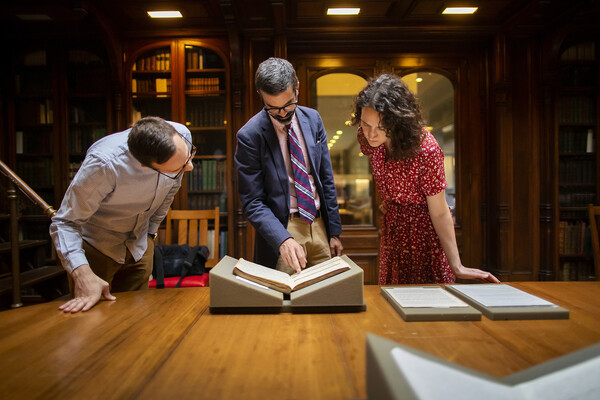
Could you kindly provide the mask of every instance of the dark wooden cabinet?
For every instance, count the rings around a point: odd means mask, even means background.
[[[15,66],[14,77],[14,104],[13,127],[8,143],[12,144],[9,155],[13,169],[27,184],[49,204],[57,210],[67,188],[82,162],[88,148],[94,141],[107,134],[111,128],[109,118],[109,71],[107,57],[101,50],[83,47],[56,46],[42,49],[34,49],[23,53]],[[39,215],[43,212],[28,202],[24,202],[22,229],[24,239],[48,239],[48,218]]]
[[[145,116],[153,115],[184,124],[190,129],[197,152],[193,161],[194,170],[186,174],[181,189],[173,203],[173,209],[205,209],[220,208],[221,218],[220,256],[228,254],[228,244],[233,242],[233,204],[231,182],[233,146],[229,117],[229,74],[228,61],[218,43],[182,39],[169,42],[153,43],[132,51],[131,64],[129,68],[130,78],[130,121],[134,122]]]
[[[591,245],[591,236],[587,204],[597,204],[599,187],[598,180],[598,114],[599,102],[598,95],[600,88],[598,84],[598,46],[593,40],[569,46],[562,51],[558,65],[559,79],[556,92],[556,132],[555,149],[557,170],[556,185],[557,207],[557,229],[556,242],[558,257],[558,270],[554,273],[558,280],[595,280],[594,266]]]

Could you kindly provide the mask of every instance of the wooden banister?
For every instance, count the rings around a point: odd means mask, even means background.
[[[0,159],[0,170],[9,180],[15,184],[18,189],[33,203],[41,208],[46,215],[50,218],[56,214],[56,210],[51,206],[32,189],[13,171],[3,162]]]
[[[20,263],[20,258],[18,232],[18,221],[17,200],[18,198],[16,188],[18,188],[31,202],[40,207],[49,218],[55,215],[56,211],[32,189],[15,173],[3,162],[0,159],[0,172],[10,180],[9,187],[7,191],[9,203],[10,211],[11,247],[11,264],[12,286],[12,308],[17,308],[23,305],[21,298]]]

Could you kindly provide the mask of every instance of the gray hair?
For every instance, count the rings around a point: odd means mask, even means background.
[[[298,79],[295,71],[291,63],[283,59],[272,57],[259,64],[255,76],[255,85],[258,91],[264,92],[270,95],[276,95],[287,90],[290,86],[295,89],[298,84]]]

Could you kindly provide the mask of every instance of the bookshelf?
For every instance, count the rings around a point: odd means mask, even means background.
[[[184,124],[188,127],[192,135],[192,140],[198,150],[193,162],[194,170],[185,174],[181,189],[174,201],[173,208],[180,209],[207,209],[220,208],[221,221],[220,246],[219,253],[220,257],[226,255],[233,240],[233,201],[229,195],[231,186],[232,144],[230,127],[228,123],[229,95],[228,65],[224,53],[217,46],[193,40],[177,40],[170,42],[153,44],[133,51],[130,69],[131,73],[131,118],[132,123],[145,116],[153,115]]]
[[[25,54],[17,68],[17,72],[15,76],[15,137],[16,173],[23,179],[47,202],[54,205],[60,200],[59,194],[55,184],[55,168],[57,161],[56,155],[58,154],[56,125],[54,119],[54,112],[56,100],[53,94],[54,90],[54,72],[51,66],[50,56],[46,50],[34,50]],[[27,215],[40,214],[33,206],[27,205],[22,212]]]
[[[133,110],[132,120],[134,122],[145,116],[158,116],[167,120],[173,120],[172,115],[172,103],[171,54],[171,46],[164,46],[158,48],[146,51],[136,58],[132,65],[131,91]]]
[[[109,126],[108,64],[104,53],[81,47],[54,46],[39,50],[35,49],[24,52],[15,66],[14,96],[14,170],[29,186],[54,208],[58,209],[67,188],[80,165],[88,148],[94,141],[107,134]],[[22,201],[21,238],[25,240],[49,239],[48,234],[49,219],[43,215],[41,210],[27,201]],[[51,245],[48,240],[47,256],[52,256]]]
[[[88,148],[96,141],[107,134],[108,118],[108,109],[106,87],[108,80],[108,69],[104,60],[99,56],[91,51],[79,49],[69,49],[67,59],[67,81],[68,113],[67,117],[68,123],[68,139],[66,144],[69,161],[67,173],[60,176],[67,176],[67,187],[72,180],[82,163]]]
[[[593,259],[591,247],[591,235],[587,209],[588,203],[598,204],[598,101],[598,49],[595,42],[586,42],[573,45],[565,49],[561,54],[559,62],[559,75],[560,79],[556,105],[557,135],[557,173],[558,225],[557,230],[558,268],[556,275],[557,280],[595,280]]]

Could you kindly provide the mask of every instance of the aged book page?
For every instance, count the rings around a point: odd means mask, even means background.
[[[269,287],[280,292],[288,294],[292,291],[300,289],[350,269],[348,263],[339,257],[335,257],[331,259],[311,267],[304,269],[300,273],[296,273],[291,276],[283,272],[257,264],[253,263],[242,258],[239,259],[234,268],[233,273],[249,280]]]

